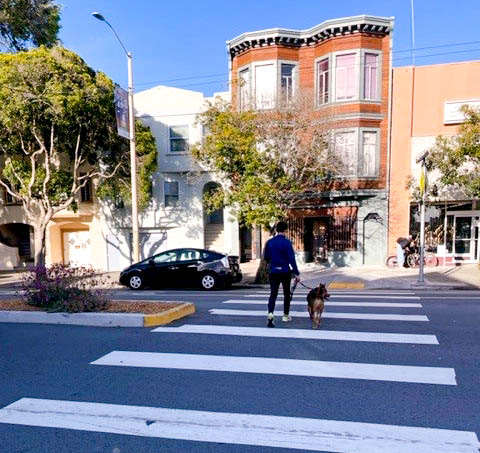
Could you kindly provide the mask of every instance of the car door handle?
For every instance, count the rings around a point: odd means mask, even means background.
[[[169,271],[170,270],[174,270],[179,268],[176,266],[168,266]]]
[[[199,266],[196,264],[192,264],[187,266],[189,268],[196,268]]]

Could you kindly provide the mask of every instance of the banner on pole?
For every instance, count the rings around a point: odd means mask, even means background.
[[[119,135],[130,140],[129,121],[128,94],[128,92],[120,87],[119,85],[115,85],[114,95],[117,129]]]

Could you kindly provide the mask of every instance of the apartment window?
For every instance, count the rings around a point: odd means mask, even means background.
[[[179,183],[176,181],[164,181],[165,207],[174,207],[178,206],[179,196]]]
[[[325,104],[329,102],[329,59],[327,58],[322,60],[317,63],[317,104],[321,105]]]
[[[249,108],[250,100],[250,72],[249,67],[239,72],[239,106],[240,110],[244,110]]]
[[[378,177],[379,131],[360,128],[358,129],[337,131],[334,136],[334,142],[335,158],[339,161],[338,170],[338,177],[357,177],[361,178]]]
[[[92,182],[89,178],[84,187],[81,188],[80,192],[80,196],[81,202],[92,202]],[[80,176],[84,176],[86,174],[84,173],[80,173]]]
[[[356,53],[351,54],[337,55],[336,58],[335,86],[336,86],[336,100],[338,101],[354,99],[356,95],[356,78],[355,61]]]
[[[370,53],[364,53],[364,98],[368,100],[378,100],[378,61],[379,55]]]
[[[188,125],[181,125],[177,126],[170,126],[170,152],[187,152],[189,144],[189,129]]]
[[[362,131],[362,148],[359,175],[366,177],[373,177],[377,175],[377,143],[378,133],[375,131]]]
[[[289,64],[281,63],[281,71],[280,78],[281,76],[280,84],[281,88],[282,100],[286,102],[291,102],[293,98],[294,92],[294,88],[295,84],[294,78],[295,64]]]
[[[356,131],[335,132],[335,157],[340,160],[339,170],[340,176],[348,177],[357,175],[357,160],[356,137]]]
[[[12,196],[6,189],[3,189],[3,200],[5,205],[21,205],[22,203],[22,201],[21,200],[17,198]],[[17,191],[18,192],[20,188],[18,186]]]
[[[275,65],[273,64],[255,65],[255,100],[256,108],[260,110],[265,109],[269,109],[274,107],[276,83],[275,82],[276,79],[275,74]]]

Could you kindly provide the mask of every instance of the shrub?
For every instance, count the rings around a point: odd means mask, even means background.
[[[28,273],[23,277],[22,286],[22,297],[26,303],[33,306],[40,307],[49,312],[88,312],[104,310],[108,304],[108,294],[104,289],[108,283],[107,279],[101,277],[92,268],[80,267],[74,268],[58,263],[48,267],[40,265],[30,268]]]

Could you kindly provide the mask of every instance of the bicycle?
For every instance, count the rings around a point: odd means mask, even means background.
[[[398,260],[396,255],[390,255],[392,256],[388,256],[386,260],[386,266],[389,268],[393,268],[398,267]]]
[[[434,267],[438,266],[438,260],[437,256],[433,253],[429,252],[425,252],[424,257],[424,265],[428,267]],[[420,255],[418,252],[414,252],[412,253],[411,253],[406,257],[406,261],[409,267],[418,267],[420,262]]]

